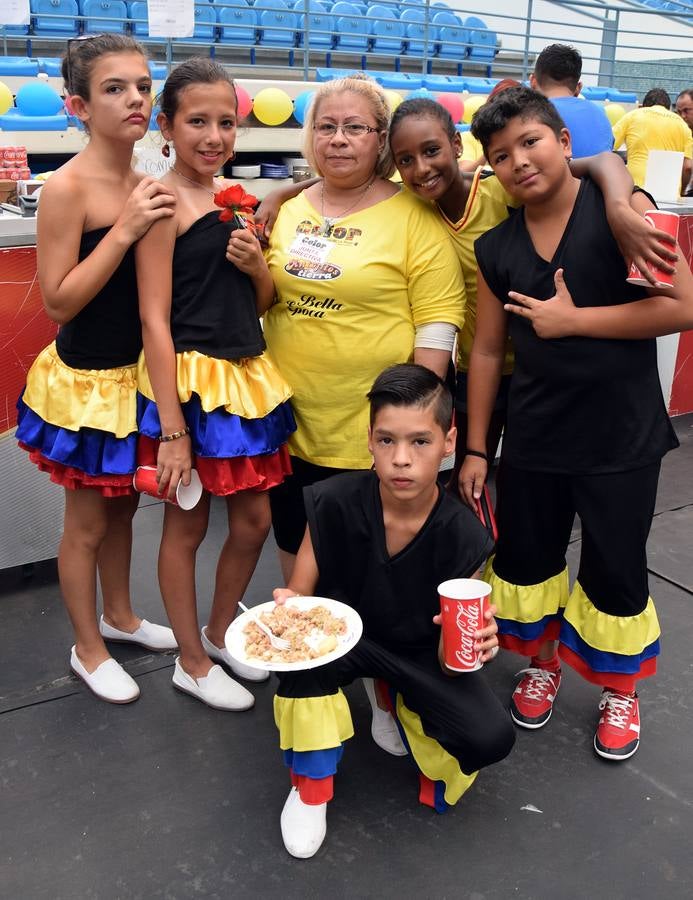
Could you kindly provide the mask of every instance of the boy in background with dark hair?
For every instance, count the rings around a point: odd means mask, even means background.
[[[326,803],[332,798],[333,780],[345,740],[353,735],[350,711],[340,688],[361,677],[385,679],[391,690],[393,713],[420,773],[420,800],[442,812],[468,789],[480,768],[505,758],[515,741],[511,721],[479,670],[457,677],[441,662],[438,584],[448,578],[475,576],[487,558],[494,544],[473,513],[437,483],[441,460],[454,451],[456,430],[452,426],[452,394],[430,369],[406,363],[386,369],[376,380],[369,395],[371,405],[370,446],[375,470],[338,475],[305,489],[308,524],[289,585],[273,593],[278,604],[295,595],[319,594],[343,601],[358,611],[365,625],[362,638],[345,656],[316,669],[279,673],[279,687],[274,701],[281,746],[294,783],[281,815],[281,831],[287,851],[298,858],[314,856],[326,835]],[[476,636],[484,662],[498,651],[492,606],[486,613],[487,624]]]
[[[531,87],[551,100],[571,134],[573,158],[587,157],[613,149],[613,135],[611,125],[602,107],[590,101],[577,97],[581,89],[582,57],[574,47],[562,44],[552,44],[543,49],[536,60],[534,72],[530,77]]]
[[[627,760],[638,749],[640,725],[636,681],[655,672],[660,630],[648,586],[646,552],[662,455],[679,445],[667,416],[658,376],[655,336],[693,327],[693,278],[686,262],[678,260],[671,290],[648,290],[626,283],[627,270],[607,222],[602,195],[590,179],[575,179],[569,170],[570,136],[552,104],[534,91],[519,87],[505,92],[476,114],[471,126],[504,188],[521,204],[506,221],[475,241],[479,269],[477,329],[470,359],[467,455],[460,474],[461,490],[469,503],[479,496],[488,470],[482,452],[509,331],[516,360],[508,401],[508,416],[498,480],[498,546],[487,576],[496,602],[501,646],[532,658],[511,700],[511,714],[517,725],[534,730],[548,723],[561,679],[559,657],[602,690],[594,750],[608,760]],[[565,555],[576,513],[582,524],[581,560],[574,587],[570,592]],[[635,192],[631,206],[642,213],[654,204],[644,192]]]

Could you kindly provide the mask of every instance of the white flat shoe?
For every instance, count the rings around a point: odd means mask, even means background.
[[[232,670],[235,675],[251,682],[265,682],[269,677],[269,671],[253,668],[233,659],[226,648],[219,648],[207,638],[205,625],[201,631],[201,640],[203,648],[209,657],[215,661],[222,663]]]
[[[291,856],[298,858],[309,858],[315,855],[324,841],[326,834],[326,813],[327,803],[316,805],[310,805],[303,803],[297,789],[292,787],[281,814],[280,824],[283,841],[286,849]]]
[[[181,666],[178,658],[176,658],[172,681],[175,688],[192,696],[213,708],[228,711],[242,711],[250,708],[254,705],[255,697],[241,685],[228,676],[219,665],[213,665],[206,677],[196,678],[189,675]]]
[[[140,695],[139,687],[134,680],[113,658],[109,658],[102,663],[91,673],[87,671],[77,655],[75,645],[71,649],[70,666],[73,673],[84,681],[87,686],[97,697],[108,702],[118,704],[125,704],[135,701]]]
[[[151,623],[144,619],[141,620],[141,624],[135,632],[131,633],[119,630],[106,623],[102,614],[99,623],[99,630],[103,638],[108,641],[124,643],[133,643],[154,651],[162,651],[176,649],[178,645],[171,628]]]
[[[372,708],[371,734],[374,741],[379,747],[394,756],[408,756],[408,751],[403,742],[395,721],[389,710],[381,710],[377,703],[373,679],[363,677],[362,681]]]

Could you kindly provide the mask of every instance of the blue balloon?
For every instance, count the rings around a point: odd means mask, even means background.
[[[310,89],[299,94],[294,101],[294,116],[298,122],[302,125],[304,124],[305,116],[308,107],[314,96],[315,92]]]
[[[23,84],[16,93],[16,105],[22,115],[29,116],[44,116],[55,115],[63,109],[64,101],[50,85],[40,80],[35,80]]]

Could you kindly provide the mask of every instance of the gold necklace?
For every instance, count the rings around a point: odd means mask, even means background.
[[[175,166],[171,166],[171,170],[184,179],[193,185],[205,191],[210,194],[213,198],[217,192],[217,191],[208,188],[196,181],[190,178],[178,170],[177,170]]]
[[[366,187],[357,197],[354,203],[337,215],[329,217],[325,215],[324,208],[324,179],[321,183],[321,215],[323,219],[323,225],[318,234],[329,237],[334,229],[335,224],[339,219],[343,218],[358,205],[359,202],[364,198],[375,182],[375,177],[373,177]]]

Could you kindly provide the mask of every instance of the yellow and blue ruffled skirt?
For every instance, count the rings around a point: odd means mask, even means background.
[[[29,370],[26,386],[17,404],[18,413],[17,440],[40,469],[49,473],[52,481],[69,489],[92,488],[109,497],[133,494],[132,479],[136,466],[137,444],[137,386],[135,365],[108,369],[86,370],[72,368],[61,361],[54,342],[40,353]]]
[[[282,482],[291,471],[286,440],[296,427],[289,400],[291,390],[268,355],[230,361],[209,357],[194,350],[176,354],[176,372],[178,395],[191,438],[195,465],[205,490],[217,495],[229,495],[243,490],[264,491]],[[140,436],[137,461],[142,465],[156,464],[161,427],[153,391],[142,354],[137,369],[138,391],[137,414]]]

